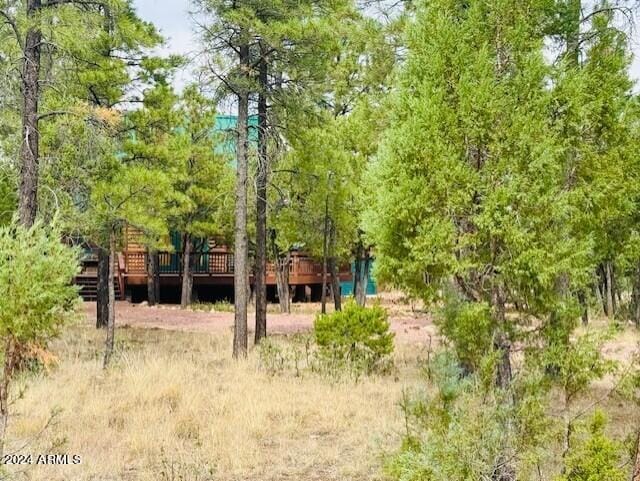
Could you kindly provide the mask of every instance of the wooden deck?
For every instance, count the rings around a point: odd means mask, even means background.
[[[194,289],[204,290],[210,294],[220,293],[228,297],[233,291],[235,262],[233,252],[227,247],[212,239],[205,240],[201,251],[192,254],[191,260]],[[148,280],[147,268],[149,255],[142,239],[141,232],[131,228],[125,228],[123,249],[118,255],[115,279],[119,298],[129,297],[134,290],[140,296]],[[296,292],[307,292],[309,287],[316,294],[321,291],[322,277],[322,263],[301,252],[292,252],[289,267],[289,285]],[[174,251],[159,252],[160,284],[175,290],[180,287],[182,280],[182,253],[180,243],[173,239]],[[81,288],[82,297],[91,301],[95,296],[97,281],[97,249],[87,246],[82,273],[76,278],[76,282]],[[273,294],[276,284],[275,265],[267,264],[267,286]],[[341,282],[352,281],[350,265],[341,266],[339,277]],[[253,284],[253,275],[249,281]]]
[[[194,283],[205,284],[233,284],[234,268],[234,253],[221,250],[192,255]],[[322,264],[303,254],[293,253],[289,267],[289,284],[293,286],[300,285],[316,285],[322,283]],[[141,285],[147,283],[147,273],[148,253],[137,251],[122,252],[123,266],[122,274],[125,285]],[[159,254],[160,260],[160,278],[168,282],[180,280],[182,273],[182,252],[163,252]],[[269,262],[267,266],[267,285],[276,285],[275,266]],[[341,281],[349,281],[352,277],[349,266],[343,266],[339,276]]]

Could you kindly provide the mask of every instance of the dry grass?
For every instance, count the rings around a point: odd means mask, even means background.
[[[53,445],[60,446],[54,451],[81,455],[83,464],[76,466],[33,466],[22,474],[26,479],[47,481],[104,480],[168,480],[172,481],[237,480],[370,480],[380,478],[383,451],[396,447],[401,421],[397,404],[403,385],[396,377],[370,378],[355,384],[349,381],[333,382],[317,377],[269,376],[259,369],[256,351],[245,361],[235,362],[230,359],[230,333],[188,333],[151,330],[123,329],[118,334],[120,352],[112,368],[106,372],[101,369],[102,334],[85,325],[72,328],[53,346],[60,363],[52,372],[28,380],[25,395],[15,406],[9,434],[13,446],[29,443],[21,452],[44,453]],[[404,359],[401,379],[413,378],[410,360]],[[34,441],[54,410],[60,410],[53,423]]]
[[[418,385],[417,357],[427,357],[421,335],[411,326],[417,322],[399,301],[395,321],[399,344],[395,353],[398,372],[394,376],[365,378],[356,384],[346,379],[338,382],[310,374],[269,376],[259,365],[258,352],[252,351],[248,359],[238,362],[230,360],[231,332],[225,327],[209,332],[187,332],[129,328],[118,330],[118,354],[108,372],[101,369],[104,332],[97,332],[89,323],[72,327],[51,348],[59,363],[48,372],[23,379],[24,395],[13,407],[7,451],[38,453],[55,452],[81,455],[81,465],[14,467],[10,478],[37,481],[175,481],[244,480],[253,481],[288,480],[296,481],[373,480],[382,478],[383,455],[398,448],[403,422],[398,404],[403,388]],[[620,439],[630,434],[639,421],[635,405],[613,398],[603,403],[612,423],[611,430]],[[638,330],[628,327],[605,347],[608,356],[623,362],[630,360],[640,341]],[[597,400],[611,388],[609,380],[594,384],[593,390],[581,402],[588,405]],[[595,321],[589,329],[606,329],[606,321]],[[433,327],[428,320],[417,324],[426,332]],[[45,430],[53,412],[58,412]],[[291,342],[283,336],[281,343]]]

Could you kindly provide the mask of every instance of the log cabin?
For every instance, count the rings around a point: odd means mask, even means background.
[[[234,255],[231,248],[218,242],[217,238],[209,238],[199,241],[200,248],[192,252],[193,280],[193,298],[198,301],[209,302],[224,300],[233,302]],[[140,241],[140,232],[132,228],[126,228],[123,234],[122,250],[118,252],[115,277],[116,295],[119,300],[128,300],[132,302],[141,302],[147,299],[148,263],[148,251]],[[322,263],[299,251],[292,251],[289,266],[289,284],[293,302],[316,301],[320,300],[322,285]],[[179,302],[182,277],[182,257],[181,234],[174,232],[171,236],[172,249],[159,253],[160,281],[161,302]],[[96,299],[98,258],[97,249],[86,245],[81,272],[76,279],[76,283],[80,286],[83,299],[91,301]],[[277,297],[275,266],[270,262],[267,267],[267,293],[269,301],[275,301]],[[343,265],[340,269],[339,277],[341,283],[351,284],[353,276],[349,265]],[[253,285],[253,279],[250,275],[250,284]]]
[[[198,248],[193,249],[192,257],[193,275],[193,300],[207,302],[225,300],[233,303],[234,251],[218,239],[212,238],[197,240]],[[141,232],[132,228],[125,228],[121,240],[122,250],[118,252],[115,277],[116,297],[120,300],[128,300],[132,302],[141,302],[147,299],[148,263],[149,254],[141,239]],[[292,251],[289,264],[289,282],[292,302],[320,300],[322,289],[322,263],[300,251]],[[179,302],[182,279],[182,235],[173,231],[168,242],[173,248],[159,253],[160,287],[160,302]],[[82,298],[88,301],[95,300],[97,295],[98,249],[85,243],[81,272],[76,279]],[[223,135],[235,131],[237,117],[220,115],[216,120],[215,131],[223,134],[217,148],[222,153],[228,153],[233,160],[235,147],[232,135]],[[275,267],[271,262],[267,267],[267,297],[271,302],[277,299]],[[352,284],[353,275],[349,265],[340,267],[339,279],[346,289]],[[256,142],[257,117],[249,118],[250,142]],[[253,276],[249,282],[253,287]],[[328,283],[332,282],[329,275]]]

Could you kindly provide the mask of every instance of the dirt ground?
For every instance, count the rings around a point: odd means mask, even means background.
[[[144,304],[133,304],[123,301],[116,304],[116,327],[152,328],[192,332],[219,332],[233,329],[234,312],[213,312],[198,310],[184,310],[174,305],[164,305],[153,307]],[[398,342],[426,345],[436,336],[436,329],[429,315],[419,311],[413,312],[410,306],[391,301],[385,301],[383,305],[389,311],[391,327]],[[312,327],[316,314],[321,311],[319,303],[293,304],[291,314],[276,313],[277,306],[270,305],[267,320],[269,334],[290,334],[309,331]],[[84,304],[84,310],[89,321],[95,319],[96,307],[94,302]],[[252,310],[249,314],[249,332],[253,332],[254,313]]]
[[[138,328],[172,330],[187,332],[222,333],[232,333],[234,314],[230,305],[222,306],[226,311],[215,311],[215,305],[195,305],[193,309],[184,310],[175,305],[162,305],[150,308],[147,304],[133,304],[123,301],[116,304],[116,324],[118,328]],[[414,346],[418,348],[437,347],[439,339],[432,315],[406,302],[396,294],[387,294],[374,301],[379,303],[388,311],[391,329],[395,334],[397,343]],[[283,314],[278,311],[278,306],[271,304],[268,308],[268,334],[285,335],[311,331],[316,315],[320,312],[320,303],[292,304],[292,314]],[[604,353],[610,359],[625,363],[640,355],[640,331],[630,324],[604,345]],[[592,318],[588,329],[605,330],[610,323],[606,318]],[[89,324],[94,322],[96,310],[96,303],[84,303],[84,310]],[[248,313],[248,323],[250,337],[254,331],[254,310]],[[585,330],[581,327],[579,333]]]

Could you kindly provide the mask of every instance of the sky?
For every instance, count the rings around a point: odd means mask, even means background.
[[[167,46],[162,50],[166,53],[189,55],[195,55],[197,48],[197,39],[193,32],[194,28],[193,21],[189,13],[191,6],[191,0],[134,0],[140,17],[155,24],[167,39]],[[631,69],[631,76],[640,84],[640,37],[639,31],[635,31],[632,36],[631,45],[636,57]],[[177,76],[175,84],[179,88],[189,81],[190,72],[186,69]],[[640,86],[636,84],[636,91],[640,91]]]
[[[189,11],[191,7],[191,0],[133,0],[139,15],[143,20],[153,22],[167,40],[166,46],[162,49],[163,53],[187,55],[193,54],[196,48],[197,40],[193,32],[194,28]],[[188,69],[178,74],[176,81],[177,86],[181,87],[189,81],[189,74]]]

